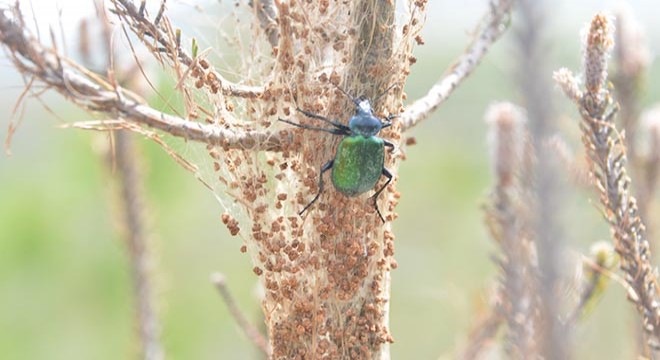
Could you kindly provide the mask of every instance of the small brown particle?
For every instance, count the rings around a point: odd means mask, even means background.
[[[206,82],[211,83],[218,81],[217,76],[213,71],[206,73],[205,78]]]
[[[296,331],[298,335],[302,335],[305,334],[305,330],[304,326],[300,324],[300,325],[297,326]]]
[[[242,253],[246,253],[247,251],[247,247],[246,245],[242,245],[240,248],[240,252]]]
[[[238,234],[240,230],[240,228],[237,220],[233,218],[230,214],[226,213],[223,213],[221,217],[222,222],[226,225],[232,236],[234,236]]]
[[[405,144],[408,146],[416,145],[417,143],[417,141],[415,137],[408,137],[406,140]]]
[[[255,266],[253,269],[253,272],[258,276],[262,275],[263,274],[263,270],[260,268]]]
[[[415,42],[416,41],[418,45],[424,45],[425,43],[421,35],[417,35],[415,38]]]

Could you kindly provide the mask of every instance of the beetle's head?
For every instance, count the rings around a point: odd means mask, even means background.
[[[366,116],[373,115],[373,110],[370,102],[366,97],[362,96],[356,99],[355,98],[356,111],[355,115],[358,116]]]

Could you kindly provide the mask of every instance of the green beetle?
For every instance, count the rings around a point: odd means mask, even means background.
[[[334,187],[340,192],[350,197],[359,195],[373,188],[382,175],[387,178],[386,183],[374,193],[373,198],[376,211],[383,222],[386,222],[378,207],[377,200],[378,196],[392,180],[393,176],[384,166],[384,148],[389,147],[394,150],[395,144],[376,136],[379,131],[392,125],[391,120],[397,115],[389,115],[384,122],[374,115],[370,101],[364,97],[354,98],[338,87],[355,105],[355,114],[351,117],[347,126],[319,115],[300,109],[296,110],[309,117],[330,124],[333,128],[325,128],[305,125],[279,118],[280,121],[305,129],[320,131],[344,137],[339,144],[334,159],[327,162],[321,168],[319,183],[319,191],[309,204],[304,207],[299,213],[300,216],[318,199],[323,190],[323,174],[332,168],[331,178]],[[375,99],[377,100],[394,86],[393,84]]]

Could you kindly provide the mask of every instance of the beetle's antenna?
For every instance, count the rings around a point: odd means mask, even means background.
[[[350,129],[336,128],[331,129],[313,126],[296,123],[286,119],[278,118],[278,122],[279,121],[301,128],[311,130],[320,131],[328,133],[335,135],[345,136],[350,135]]]
[[[332,84],[345,95],[356,105],[359,103],[357,98],[355,98],[349,94],[343,89],[337,85],[336,86],[333,82]]]
[[[378,95],[373,99],[373,104],[376,104],[379,99],[383,96],[387,94],[391,89],[398,85],[398,83],[394,83],[391,85],[386,89]]]

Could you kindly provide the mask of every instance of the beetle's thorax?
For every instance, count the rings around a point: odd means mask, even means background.
[[[382,129],[382,124],[380,120],[374,116],[369,100],[365,99],[360,99],[356,106],[356,113],[349,121],[349,127],[353,133],[367,137],[376,135]]]

